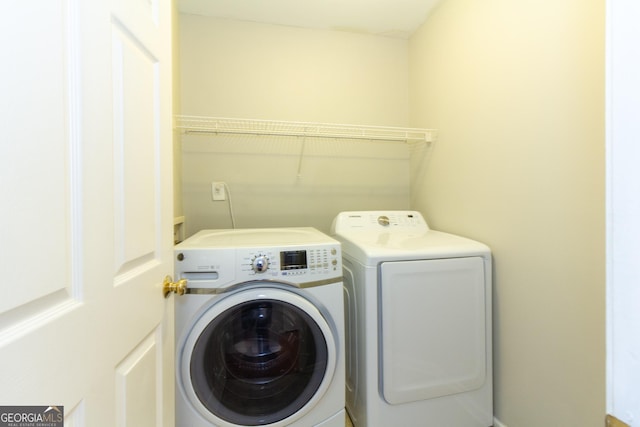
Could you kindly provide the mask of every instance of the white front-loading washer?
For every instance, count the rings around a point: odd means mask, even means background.
[[[332,235],[342,243],[346,310],[346,406],[355,427],[387,427],[393,425],[424,427],[487,427],[493,425],[492,380],[492,347],[491,254],[488,247],[476,241],[430,229],[420,213],[413,211],[363,211],[339,213],[332,224]]]
[[[345,421],[344,314],[341,248],[339,242],[313,228],[276,228],[268,229],[202,230],[175,247],[175,275],[188,281],[186,293],[175,299],[176,362],[176,427],[299,426],[343,427]]]

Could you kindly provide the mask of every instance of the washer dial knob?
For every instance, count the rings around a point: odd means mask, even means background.
[[[267,256],[263,255],[257,255],[252,261],[252,268],[254,272],[258,273],[262,273],[267,271],[269,267],[269,260]]]

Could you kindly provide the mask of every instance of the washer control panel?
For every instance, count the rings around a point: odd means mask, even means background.
[[[326,275],[331,276],[341,272],[341,257],[339,245],[318,245],[318,246],[299,248],[273,248],[258,250],[238,250],[238,259],[240,263],[240,271],[245,275],[249,275],[273,277],[286,277],[290,278],[318,276]]]

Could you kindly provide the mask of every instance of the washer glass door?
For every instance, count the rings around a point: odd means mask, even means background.
[[[280,289],[252,289],[234,294],[211,306],[193,327],[185,348],[188,358],[183,366],[191,389],[202,406],[199,410],[232,424],[248,426],[273,424],[295,415],[301,416],[310,402],[315,400],[326,390],[335,362],[332,334],[329,326],[316,307],[300,295]]]

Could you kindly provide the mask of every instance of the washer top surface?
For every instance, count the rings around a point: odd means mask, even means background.
[[[206,248],[210,249],[231,248],[254,248],[270,246],[291,246],[313,244],[322,244],[337,243],[334,239],[314,228],[310,227],[292,227],[288,228],[233,229],[201,230],[178,245],[180,248],[187,249]]]
[[[427,259],[472,256],[485,256],[490,254],[489,248],[485,245],[476,241],[462,237],[429,229],[428,225],[420,213],[415,211],[355,211],[341,213],[335,218],[332,228],[331,234],[342,243],[343,254],[351,256],[364,264],[375,265],[381,261]]]

